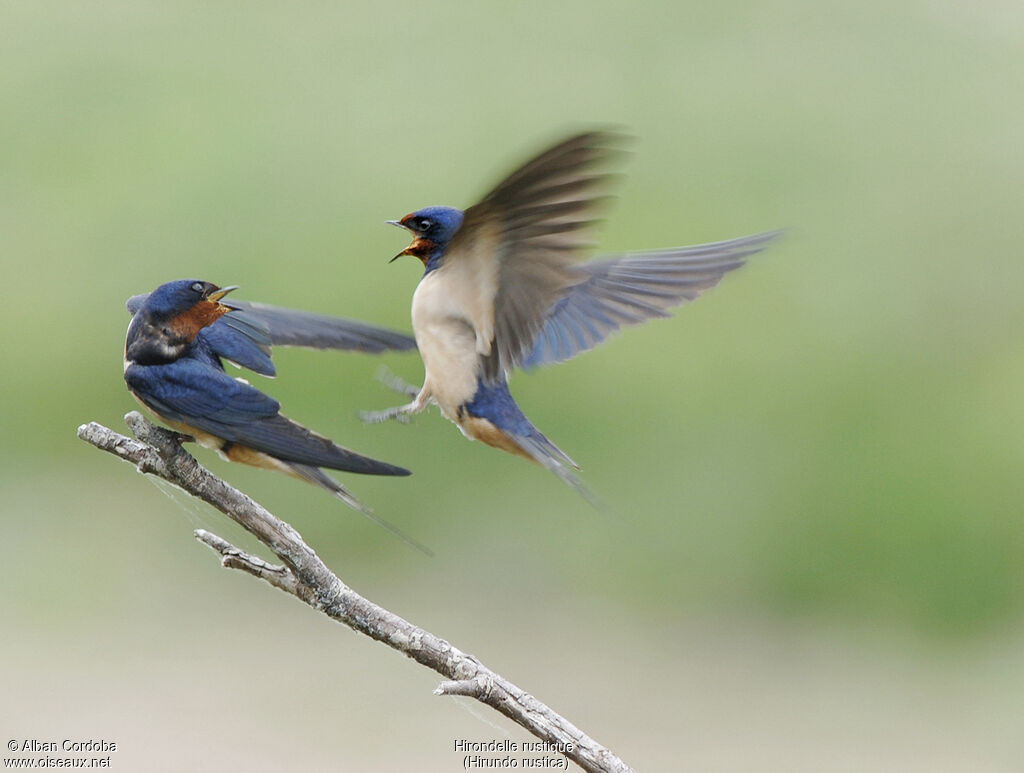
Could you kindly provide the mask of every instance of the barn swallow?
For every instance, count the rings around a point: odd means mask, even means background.
[[[596,130],[572,136],[542,152],[509,175],[475,205],[464,211],[448,207],[428,207],[389,223],[406,229],[414,236],[410,245],[391,260],[409,254],[423,262],[425,272],[412,298],[412,324],[425,371],[424,382],[409,405],[361,415],[371,423],[418,413],[432,403],[468,437],[537,462],[588,498],[588,492],[574,472],[579,466],[529,421],[509,393],[508,378],[513,369],[565,361],[597,345],[621,327],[669,315],[666,310],[695,299],[779,235],[772,232],[704,245],[616,255],[576,262],[581,253],[592,244],[601,207],[610,199],[603,191],[612,176],[602,168],[620,154],[621,135]]]
[[[208,282],[190,279],[165,283],[137,304],[126,336],[124,379],[133,396],[167,425],[218,451],[227,460],[280,471],[323,487],[344,502],[378,522],[415,547],[429,554],[429,550],[375,515],[339,483],[322,471],[321,467],[370,475],[409,476],[409,470],[355,453],[281,415],[279,403],[244,381],[227,376],[221,361],[225,359],[265,375],[274,375],[269,346],[274,338],[256,316],[228,305],[222,298],[236,287],[221,288]]]

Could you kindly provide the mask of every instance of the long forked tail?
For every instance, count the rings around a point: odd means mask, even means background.
[[[559,448],[534,427],[533,432],[525,436],[512,434],[511,437],[530,458],[553,473],[566,484],[572,488],[597,509],[604,509],[604,505],[597,497],[575,473],[580,467]]]
[[[327,489],[339,499],[362,514],[370,520],[384,528],[406,544],[428,556],[433,556],[434,552],[429,548],[413,538],[391,523],[374,514],[372,510],[360,501],[342,485],[317,467],[292,463],[288,463],[288,467],[293,471],[295,475],[309,482]]]
[[[344,447],[280,414],[231,427],[232,435],[231,440],[238,444],[257,449],[265,453],[288,463],[369,475],[406,476],[411,474],[409,470],[392,464],[371,458]]]
[[[480,381],[473,399],[459,409],[459,425],[465,434],[500,449],[526,457],[549,470],[565,483],[575,490],[596,508],[603,509],[601,503],[575,473],[580,467],[564,452],[539,431],[526,417],[510,395],[506,380],[491,383]]]

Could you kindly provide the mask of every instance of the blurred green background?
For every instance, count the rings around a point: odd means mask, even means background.
[[[458,770],[453,739],[527,738],[497,714],[431,695],[436,677],[247,577],[224,571],[190,533],[200,526],[252,547],[225,519],[75,439],[76,426],[93,419],[120,431],[132,402],[120,378],[126,297],[180,276],[243,285],[238,297],[345,315],[405,329],[419,264],[388,261],[408,240],[381,221],[430,204],[468,205],[529,154],[574,128],[617,122],[639,136],[601,242],[603,252],[703,242],[788,226],[787,238],[673,318],[629,331],[576,361],[516,378],[512,389],[529,417],[583,466],[583,476],[612,506],[605,518],[543,471],[465,439],[433,410],[408,426],[362,426],[355,413],[399,400],[373,379],[382,363],[413,383],[423,374],[418,359],[277,350],[278,379],[252,381],[281,400],[290,416],[359,450],[415,469],[410,480],[345,479],[357,496],[439,553],[428,561],[321,492],[293,480],[224,463],[202,450],[199,460],[294,524],[343,579],[367,596],[456,643],[558,710],[640,770],[1020,770],[1024,711],[1024,308],[1024,217],[1024,6],[991,0],[861,3],[790,1],[702,3],[243,3],[14,0],[0,5],[0,228],[4,277],[0,534],[3,542],[0,731],[13,739],[102,738],[118,742],[114,770]]]

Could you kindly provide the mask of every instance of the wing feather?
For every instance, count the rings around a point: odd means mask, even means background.
[[[497,278],[493,285],[493,341],[490,353],[483,352],[484,379],[492,382],[517,365],[531,350],[551,307],[582,277],[572,267],[582,251],[592,246],[601,208],[610,199],[603,191],[613,175],[595,171],[622,153],[617,148],[623,138],[612,132],[596,131],[575,135],[536,156],[504,179],[477,204],[465,211],[465,220],[446,251],[445,265],[497,262]]]
[[[125,372],[125,379],[133,393],[161,417],[291,463],[338,469],[366,474],[407,475],[409,470],[369,458],[345,448],[281,415],[279,403],[250,385],[233,378],[211,364],[189,357],[164,365],[150,366],[130,365]]]
[[[383,327],[346,318],[308,312],[247,301],[231,300],[227,305],[245,312],[248,319],[265,329],[266,345],[294,346],[321,349],[351,350],[372,353],[378,353],[389,350],[406,351],[416,349],[415,340],[412,336]],[[134,295],[126,301],[126,307],[132,315],[136,314],[149,294]],[[222,324],[223,317],[214,326]]]
[[[416,349],[415,339],[409,335],[386,328],[356,320],[251,302],[233,301],[231,305],[239,307],[267,327],[271,344],[322,349],[334,349],[378,353],[390,350],[405,351]]]
[[[574,265],[577,280],[550,309],[530,351],[522,360],[523,367],[533,367],[566,360],[599,344],[624,325],[638,324],[654,318],[670,316],[667,309],[692,301],[704,291],[716,285],[726,273],[744,264],[747,257],[763,249],[781,234],[776,231],[715,243],[604,258]]]

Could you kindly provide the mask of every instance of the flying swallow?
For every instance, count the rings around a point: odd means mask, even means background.
[[[126,337],[124,377],[129,390],[137,400],[169,426],[194,438],[200,444],[217,450],[226,460],[277,470],[325,488],[342,501],[380,523],[419,550],[430,551],[375,515],[345,488],[319,468],[374,475],[409,476],[409,470],[353,452],[281,415],[279,402],[242,380],[229,377],[222,366],[225,359],[264,375],[275,374],[269,351],[274,337],[257,316],[226,304],[222,298],[236,287],[221,288],[208,282],[188,279],[165,283],[136,304]]]
[[[610,175],[601,169],[619,154],[620,135],[599,130],[574,135],[546,150],[510,174],[475,205],[464,211],[448,207],[428,207],[389,223],[409,230],[413,242],[392,260],[407,254],[420,259],[426,269],[412,299],[412,324],[425,371],[424,382],[409,405],[361,415],[371,423],[418,413],[432,403],[468,437],[539,463],[588,498],[588,492],[574,472],[579,466],[529,421],[509,393],[508,376],[517,367],[533,367],[567,360],[597,345],[621,327],[668,315],[667,309],[691,301],[768,244],[779,231],[708,244],[602,257],[579,263],[578,258],[592,244]]]

